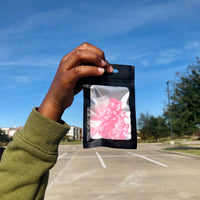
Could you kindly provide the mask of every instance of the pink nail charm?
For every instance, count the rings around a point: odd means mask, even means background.
[[[110,98],[109,103],[106,105],[95,109],[94,112],[91,112],[90,120],[91,120],[90,130],[90,134],[93,139],[97,139],[102,138],[107,139],[124,140],[128,139],[129,128],[129,124],[125,121],[128,117],[125,112],[122,108],[122,103],[119,99]]]

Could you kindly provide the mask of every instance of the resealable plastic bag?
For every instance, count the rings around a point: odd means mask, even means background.
[[[84,94],[84,112],[83,135],[83,147],[88,148],[102,146],[117,148],[126,148],[128,149],[133,148],[133,149],[137,148],[137,133],[136,129],[135,106],[135,100],[134,77],[134,67],[127,65],[120,65],[112,64],[114,71],[113,73],[105,73],[101,76],[95,77],[89,77],[84,80],[83,90]]]

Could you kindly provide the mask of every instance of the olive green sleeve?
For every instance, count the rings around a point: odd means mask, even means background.
[[[0,200],[12,200],[16,199],[23,200],[40,200],[44,198],[45,191],[48,181],[49,169],[53,167],[57,159],[58,153],[58,146],[61,140],[66,134],[70,127],[62,121],[59,123],[46,118],[39,114],[34,108],[25,125],[22,129],[15,133],[13,140],[8,146],[4,152],[0,164]]]

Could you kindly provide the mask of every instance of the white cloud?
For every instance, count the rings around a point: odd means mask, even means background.
[[[185,49],[190,50],[196,49],[200,49],[200,41],[196,40],[197,41],[191,41],[186,43],[185,48]]]
[[[136,55],[128,56],[127,59],[133,60],[142,58],[147,57],[153,55],[153,53],[151,52],[147,52],[149,53],[145,53]]]
[[[147,60],[142,60],[141,63],[141,65],[145,66],[143,67],[148,67],[149,65],[149,61]]]
[[[17,75],[19,76],[15,76],[14,79],[17,83],[29,83],[30,81],[30,77],[22,75]]]
[[[167,20],[173,19],[177,17],[185,16],[185,13],[191,12],[193,7],[185,8],[184,3],[180,3],[180,1],[163,1],[160,3],[151,3],[151,4],[143,2],[140,6],[133,3],[123,3],[118,7],[113,9],[113,5],[108,4],[108,6],[103,9],[99,9],[99,7],[90,7],[90,5],[87,6],[91,8],[85,12],[86,7],[77,7],[77,10],[70,10],[65,8],[65,7],[58,10],[54,10],[47,12],[40,12],[28,17],[27,19],[19,23],[13,25],[4,29],[0,30],[0,37],[6,36],[10,34],[22,33],[39,27],[43,30],[45,26],[52,29],[51,30],[61,32],[65,32],[65,34],[73,34],[74,32],[84,34],[90,35],[90,38],[99,36],[103,37],[117,34],[126,32],[138,27],[143,26],[147,24],[149,25],[153,23],[160,22]],[[80,18],[80,12],[84,12],[83,13]],[[109,12],[111,8],[113,12]],[[189,1],[183,1],[187,3]],[[71,31],[65,31],[69,29]],[[197,7],[196,3],[194,6]]]
[[[60,60],[56,58],[42,58],[38,57],[34,58],[32,57],[28,57],[30,58],[22,58],[18,60],[0,60],[0,66],[11,66],[15,65],[28,66],[42,66],[55,65],[57,67],[59,63]]]
[[[66,9],[62,9],[58,10],[54,10],[47,12],[40,12],[36,13],[33,15],[29,16],[23,21],[13,24],[13,25],[3,29],[0,29],[0,36],[2,37],[10,35],[15,35],[13,34],[21,33],[21,34],[27,31],[32,30],[37,27],[39,27],[43,28],[49,26],[53,26],[60,20],[64,17],[66,17],[69,13],[70,12]]]
[[[156,63],[159,64],[167,64],[172,63],[172,62],[177,60],[180,59],[181,55],[181,50],[175,49],[166,49],[166,50],[159,52],[158,56],[160,57],[158,58]]]
[[[93,29],[94,28],[95,29],[101,34],[111,35],[126,32],[144,24],[149,23],[150,23],[156,20],[160,20],[158,16],[162,15],[163,10],[162,6],[149,7],[145,7],[137,8],[133,6],[123,6],[118,9],[114,10],[113,11],[111,16],[109,11],[106,15],[102,15],[101,19],[97,20],[97,17],[94,17],[92,21],[90,22]]]
[[[124,4],[116,9],[117,8],[113,9],[109,7],[106,9],[110,11],[102,14],[100,9],[97,13],[92,16],[90,12],[87,14],[90,15],[86,18],[83,16],[82,22],[84,27],[88,23],[91,31],[95,31],[96,35],[98,33],[102,35],[106,34],[107,36],[110,35],[127,32],[134,29],[139,27],[143,27],[147,24],[148,26],[152,24],[160,23],[173,22],[180,18],[184,19],[191,13],[195,10],[192,8],[197,6],[196,4],[187,8],[184,4],[184,2],[176,1],[165,1],[143,5],[139,6],[133,3],[131,4]],[[93,20],[89,20],[89,18],[92,19]],[[112,9],[112,12],[109,10]]]
[[[176,76],[176,72],[180,72],[181,73],[185,70],[187,66],[185,65],[179,65],[181,66],[176,66],[172,68],[162,68],[158,70],[154,70],[156,69],[146,72],[148,71],[142,72],[138,72],[136,75],[136,85],[140,86],[147,85],[148,85],[152,83],[164,83],[171,80],[175,80],[174,79]]]

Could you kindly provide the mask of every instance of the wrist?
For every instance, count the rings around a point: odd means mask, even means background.
[[[65,110],[59,109],[58,109],[56,105],[52,103],[45,98],[43,102],[41,104],[38,109],[38,112],[45,117],[57,122],[59,122],[61,118],[64,111]]]

